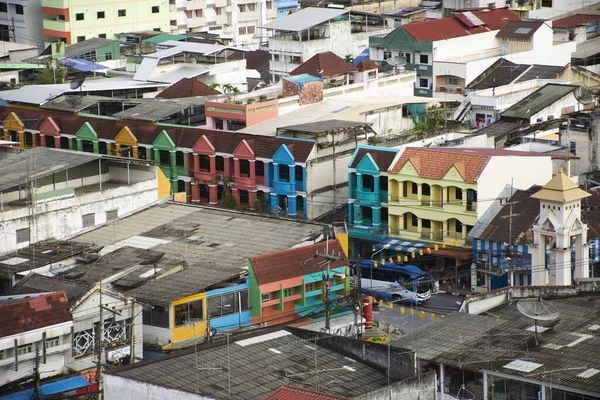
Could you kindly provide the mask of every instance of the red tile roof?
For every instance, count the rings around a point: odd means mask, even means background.
[[[114,140],[123,127],[128,127],[141,145],[151,146],[162,130],[166,131],[177,147],[192,149],[195,143],[205,134],[217,152],[231,154],[244,138],[253,148],[256,157],[271,158],[282,144],[286,144],[297,162],[306,162],[314,146],[314,142],[264,136],[227,131],[223,131],[199,128],[157,124],[137,121],[98,117],[80,116],[74,113],[53,110],[15,107],[4,107],[0,116],[0,122],[4,120],[10,112],[14,112],[24,124],[26,130],[37,130],[46,117],[51,117],[60,129],[62,135],[75,135],[79,129],[85,122],[89,122],[101,140]]]
[[[358,151],[350,167],[352,168],[356,168],[367,154],[370,154],[376,164],[381,172],[387,172],[388,169],[393,160],[397,156],[398,151],[392,151],[360,148]]]
[[[571,28],[579,26],[588,24],[588,23],[596,21],[600,19],[600,15],[580,14],[576,14],[570,16],[552,21],[552,28]]]
[[[519,17],[511,11],[507,9],[496,9],[491,11],[471,11],[473,15],[480,19],[484,23],[483,27],[479,26],[475,26],[469,22],[469,19],[464,17],[464,13],[445,18],[427,21],[408,24],[401,26],[404,30],[416,39],[422,41],[435,41],[459,37],[501,29],[508,21],[522,21]]]
[[[335,268],[348,265],[348,261],[340,244],[337,240],[331,240],[328,242],[322,242],[311,245],[281,251],[250,258],[250,262],[256,278],[259,285],[280,281],[326,270],[327,267],[325,258],[320,256],[314,257],[317,253],[325,253],[339,257],[343,257],[343,260],[332,261],[330,268]]]
[[[335,396],[314,392],[309,390],[288,385],[285,385],[280,388],[265,398],[265,400],[350,400],[347,398]]]
[[[204,83],[194,78],[184,78],[160,93],[155,97],[169,99],[191,97],[217,95],[222,93],[210,87]]]
[[[432,179],[442,179],[451,167],[454,165],[465,181],[473,184],[491,156],[549,156],[541,153],[536,153],[513,151],[499,149],[475,148],[443,148],[437,149],[407,148],[396,163],[390,170],[391,173],[398,173],[405,164],[410,161],[418,174],[422,177]]]
[[[295,75],[308,74],[317,77],[324,77],[324,78],[337,76],[357,71],[357,68],[345,60],[335,54],[335,53],[329,51],[327,52],[319,53],[313,56],[291,72],[290,75]]]
[[[22,333],[70,321],[72,321],[72,315],[70,311],[68,302],[64,292],[55,292],[27,298],[4,301],[0,303],[0,313],[2,321],[0,325],[0,337],[5,337]]]
[[[372,70],[376,70],[378,69],[378,65],[376,63],[371,60],[363,60],[357,65],[358,71],[364,72],[365,71]]]

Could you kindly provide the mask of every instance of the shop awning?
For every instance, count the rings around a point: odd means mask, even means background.
[[[408,253],[417,252],[433,245],[426,243],[420,242],[406,241],[401,239],[385,238],[375,245],[379,249],[383,249],[383,248],[400,252],[404,252]]]
[[[86,379],[81,376],[72,377],[40,386],[40,396],[52,396],[91,386],[90,384]],[[28,400],[34,397],[34,389],[29,389],[24,391],[19,392],[9,395],[0,397],[0,400]]]

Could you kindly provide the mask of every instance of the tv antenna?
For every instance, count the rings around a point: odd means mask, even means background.
[[[559,313],[558,309],[548,301],[545,301],[540,297],[536,299],[522,299],[517,302],[517,308],[519,312],[525,316],[534,320],[535,338],[536,345],[538,345],[537,335],[538,333],[538,321],[543,321],[541,326],[552,327],[560,322]]]

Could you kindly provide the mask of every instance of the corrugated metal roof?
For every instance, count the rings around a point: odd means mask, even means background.
[[[13,90],[4,92],[0,92],[0,99],[9,102],[17,102],[30,104],[41,105],[49,101],[53,98],[60,95],[66,91],[66,89],[61,89],[48,87],[48,85],[28,85],[17,90]]]
[[[298,32],[305,30],[330,20],[341,15],[349,13],[349,10],[345,10],[309,7],[275,20],[267,24],[259,27],[265,29]]]

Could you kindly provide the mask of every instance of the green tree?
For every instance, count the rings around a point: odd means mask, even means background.
[[[237,203],[233,195],[231,194],[225,194],[222,198],[220,204],[221,208],[232,209],[236,209],[237,205]]]
[[[41,72],[36,78],[36,84],[47,84],[64,83],[67,71],[65,67],[60,66],[56,66],[54,69],[49,63]]]
[[[257,198],[254,203],[254,210],[255,212],[260,213],[267,214],[271,212],[271,208],[269,203],[265,200],[261,198]]]

